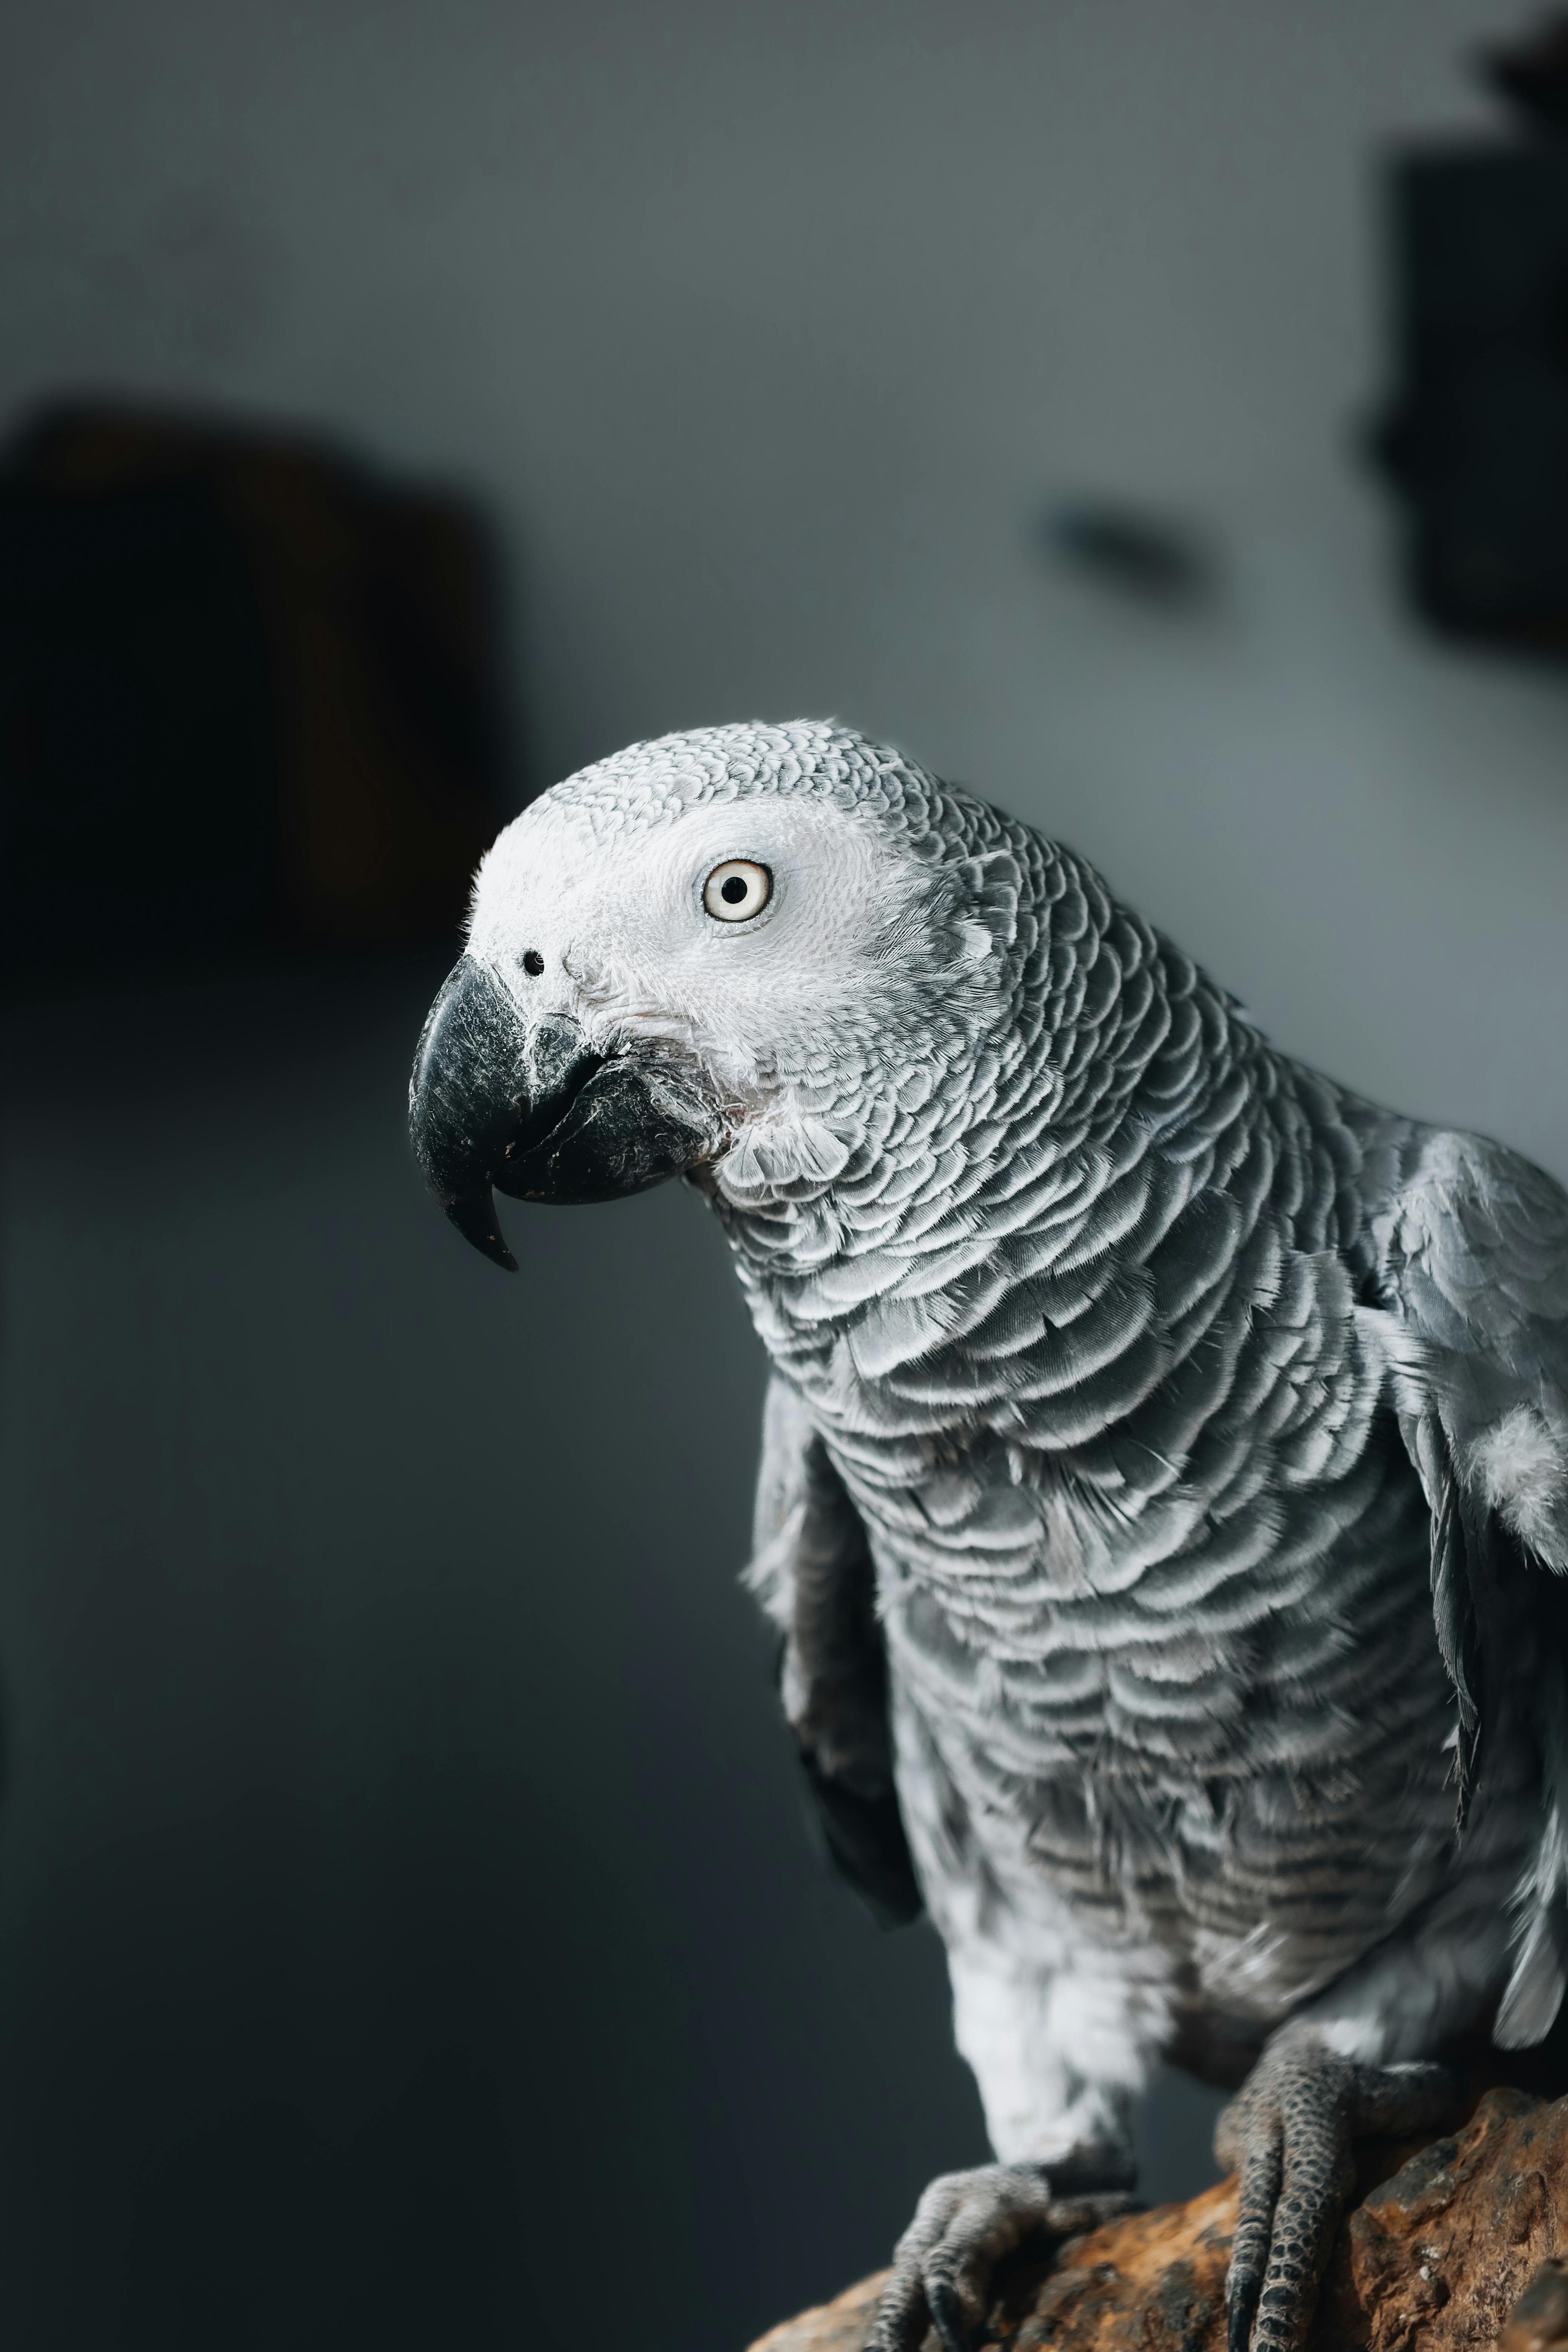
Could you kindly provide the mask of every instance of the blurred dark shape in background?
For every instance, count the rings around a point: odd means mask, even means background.
[[[1041,534],[1047,552],[1056,563],[1091,583],[1152,609],[1186,611],[1211,604],[1218,591],[1220,572],[1216,551],[1205,537],[1188,522],[1118,499],[1083,498],[1052,504],[1042,517]]]
[[[1441,632],[1530,652],[1568,655],[1568,17],[1557,17],[1532,41],[1488,53],[1482,70],[1523,116],[1524,138],[1413,148],[1394,159],[1391,177],[1396,393],[1373,436],[1374,454],[1405,506],[1404,565],[1409,594],[1419,612]]]
[[[475,862],[513,805],[499,656],[500,571],[489,535],[473,509],[447,493],[392,482],[323,444],[154,411],[107,404],[50,407],[25,430],[0,463],[0,969],[58,982],[64,938],[73,969],[110,959],[172,968],[272,940],[385,947],[448,931],[460,913]]]
[[[1568,16],[1558,15],[1524,42],[1509,44],[1484,51],[1481,61],[1486,79],[1531,122],[1548,132],[1568,132]]]

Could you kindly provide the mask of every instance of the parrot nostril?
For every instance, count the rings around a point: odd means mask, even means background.
[[[521,959],[523,970],[531,976],[538,976],[542,973],[544,967],[544,959],[537,950],[531,949],[525,951]]]

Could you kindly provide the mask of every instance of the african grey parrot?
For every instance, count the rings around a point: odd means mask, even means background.
[[[1454,2095],[1438,2052],[1478,2022],[1505,2047],[1536,2042],[1554,2020],[1568,1964],[1568,1196],[1502,1146],[1387,1113],[1273,1050],[1234,1002],[1063,846],[835,724],[716,728],[633,747],[551,789],[502,834],[479,871],[467,950],[431,1009],[410,1088],[415,1148],[458,1229],[506,1265],[491,1190],[540,1202],[605,1200],[682,1173],[719,1213],[771,1365],[752,1584],[784,1641],[784,1701],[842,1857],[886,1913],[927,1906],[947,1946],[958,2043],[976,2074],[997,2163],[933,2182],[899,2247],[870,2346],[909,2352],[928,2326],[961,2352],[997,2255],[1027,2231],[1079,2228],[1130,2186],[1129,2105],[1162,2055],[1235,2088],[1216,2144],[1241,2180],[1228,2291],[1233,2347],[1300,2347],[1347,2184],[1352,2131],[1436,2124]]]

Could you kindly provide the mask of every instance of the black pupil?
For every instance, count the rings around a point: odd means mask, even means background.
[[[539,976],[544,969],[544,960],[538,950],[531,949],[524,953],[522,962],[524,971],[531,976]]]
[[[733,905],[740,903],[748,894],[748,884],[738,876],[731,876],[721,885],[721,895],[727,903]]]

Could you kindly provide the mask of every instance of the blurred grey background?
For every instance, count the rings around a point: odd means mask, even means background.
[[[379,463],[456,482],[489,513],[509,560],[524,782],[535,786],[635,736],[750,715],[836,712],[1066,837],[1237,991],[1282,1043],[1375,1096],[1499,1134],[1568,1175],[1568,679],[1428,643],[1400,611],[1385,505],[1355,453],[1386,364],[1376,157],[1387,139],[1492,121],[1463,61],[1521,12],[1479,0],[987,0],[987,5],[331,0],[58,0],[0,24],[0,426],[60,393],[111,393],[331,433]],[[586,1214],[510,1215],[522,1276],[503,1282],[422,1201],[403,1139],[403,1084],[420,1016],[452,950],[73,991],[71,873],[55,875],[62,975],[5,1017],[0,1626],[7,1775],[0,1846],[0,2337],[19,2348],[640,2343],[658,2352],[723,2352],[879,2261],[927,2174],[981,2154],[974,2097],[948,2046],[941,1956],[927,1931],[879,1937],[813,1854],[771,1696],[769,1651],[732,1580],[744,1550],[763,1370],[713,1231],[677,1192]],[[1144,610],[1042,560],[1041,507],[1089,491],[1184,515],[1223,551],[1223,593],[1191,611]],[[1210,2101],[1168,2082],[1145,2126],[1154,2195],[1205,2178]]]

